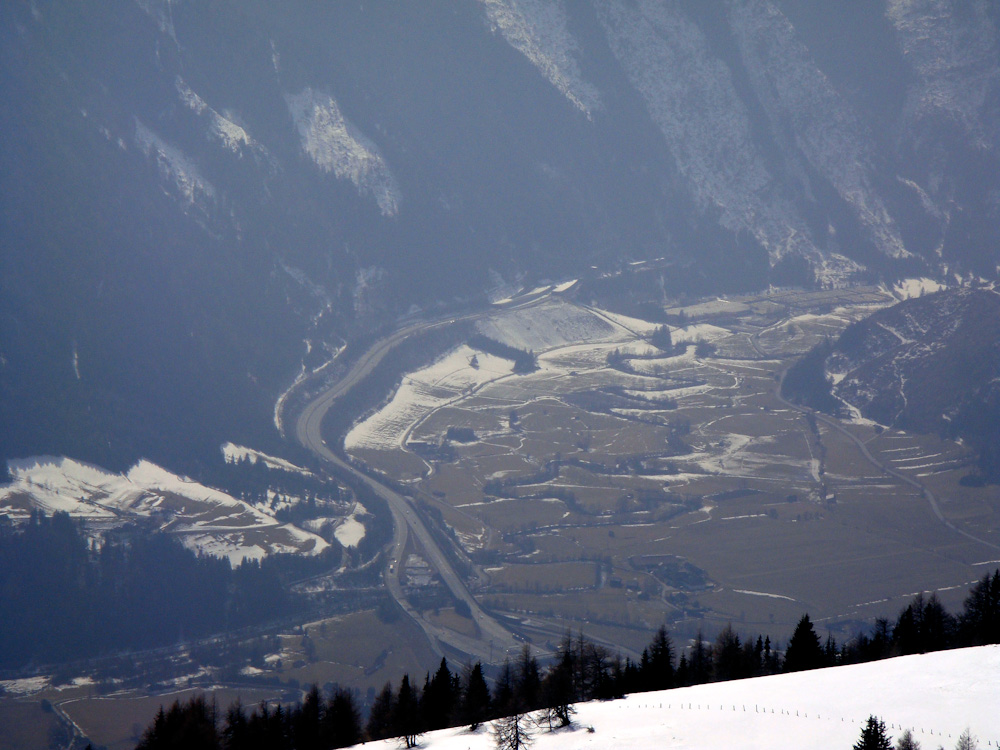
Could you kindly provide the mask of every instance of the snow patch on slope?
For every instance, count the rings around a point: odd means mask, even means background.
[[[934,293],[946,289],[946,285],[925,277],[904,279],[898,282],[893,286],[892,293],[894,296],[901,300],[920,297],[926,294]]]
[[[220,113],[206,103],[181,77],[177,76],[175,83],[175,87],[182,102],[197,115],[207,117],[210,135],[224,148],[242,157],[243,149],[249,149],[263,156],[267,155],[266,149],[248,135],[245,129]]]
[[[566,9],[563,0],[479,0],[484,6],[494,32],[499,31],[510,45],[521,53],[575,106],[589,116],[602,105],[596,88],[582,77],[575,56],[580,46],[567,27]]]
[[[286,95],[286,102],[300,136],[302,148],[321,170],[333,173],[337,178],[350,180],[362,195],[372,195],[384,216],[395,216],[398,212],[400,193],[396,179],[374,143],[345,118],[335,100],[326,94],[307,87],[297,95]]]
[[[251,448],[228,442],[221,445],[221,450],[227,463],[234,463],[245,460],[255,464],[259,461],[269,468],[281,470],[291,473],[296,473],[311,476],[311,472],[288,461]]]
[[[134,121],[135,125],[135,142],[146,157],[154,160],[162,177],[173,184],[177,192],[187,208],[197,207],[203,213],[207,215],[208,211],[207,203],[215,201],[216,193],[215,187],[202,175],[193,161],[181,149],[168,143],[136,117]]]
[[[1000,73],[997,29],[989,17],[988,0],[888,0],[886,14],[898,32],[904,56],[921,80],[908,97],[907,118],[918,121],[935,116],[957,123],[975,146],[995,150],[1000,148],[1000,129],[989,111],[1000,94]]]
[[[360,503],[356,502],[352,511],[335,530],[334,535],[336,539],[344,548],[355,547],[362,541],[366,533],[365,525],[356,517],[366,514],[366,508]]]

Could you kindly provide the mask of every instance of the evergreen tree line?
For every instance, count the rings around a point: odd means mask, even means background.
[[[538,370],[537,356],[533,350],[523,350],[484,335],[476,333],[468,338],[468,344],[471,348],[514,362],[512,371],[517,374],[525,374]]]
[[[434,674],[426,674],[422,689],[405,673],[397,688],[388,682],[376,696],[363,725],[353,694],[338,688],[325,702],[314,686],[301,704],[288,708],[261,706],[248,713],[239,705],[231,707],[221,723],[200,697],[162,712],[146,732],[138,750],[197,747],[224,750],[264,747],[275,750],[316,750],[350,745],[365,739],[403,738],[404,744],[413,748],[420,733],[452,726],[478,727],[488,721],[538,711],[540,721],[553,728],[570,724],[577,701],[615,699],[626,694],[782,672],[790,672],[962,646],[1000,643],[1000,568],[974,584],[958,617],[947,613],[935,596],[917,596],[892,623],[880,618],[872,629],[839,648],[831,636],[822,643],[807,613],[802,616],[783,652],[773,647],[769,635],[741,638],[729,624],[710,643],[699,633],[688,650],[678,656],[666,627],[660,628],[635,662],[582,637],[567,635],[545,669],[525,646],[518,659],[504,663],[490,688],[480,662],[454,673],[444,658]],[[209,736],[208,745],[195,744],[196,737]]]
[[[329,503],[349,500],[349,493],[335,483],[319,475],[312,475],[270,467],[262,460],[253,461],[248,456],[234,461],[225,461],[202,472],[200,479],[208,484],[225,488],[233,496],[251,504],[268,504],[269,492],[282,496],[299,497],[303,501],[285,513],[287,517],[278,519],[295,523],[322,514],[323,506]]]
[[[249,712],[238,702],[229,707],[223,719],[214,703],[209,703],[203,695],[196,696],[184,703],[176,702],[168,709],[161,708],[137,746],[137,750],[163,750],[170,748],[189,750],[217,750],[221,748],[239,748],[249,750],[281,750],[287,748],[310,750],[345,747],[359,743],[363,738],[361,718],[353,693],[337,688],[326,701],[314,685],[299,704],[286,708],[279,704],[272,707],[264,702]]]
[[[35,513],[20,529],[0,528],[0,667],[19,669],[30,664],[64,662],[129,649],[143,649],[259,623],[295,611],[298,603],[285,592],[281,573],[283,563],[276,560],[246,561],[234,569],[227,559],[195,554],[170,536],[132,527],[106,533],[102,545],[92,545],[69,515]]]

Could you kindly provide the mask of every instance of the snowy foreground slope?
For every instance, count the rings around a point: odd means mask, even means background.
[[[662,748],[711,749],[727,748],[781,750],[806,747],[850,750],[870,713],[881,717],[894,740],[908,726],[924,750],[955,747],[958,736],[967,726],[978,739],[980,748],[997,748],[1000,741],[1000,645],[902,657],[865,664],[632,695],[618,701],[578,704],[575,728],[552,733],[536,729],[533,750],[571,750],[577,748],[599,748],[603,750],[658,750]],[[491,732],[483,730],[472,735],[463,729],[448,729],[421,736],[421,746],[433,750],[489,750],[495,746]]]

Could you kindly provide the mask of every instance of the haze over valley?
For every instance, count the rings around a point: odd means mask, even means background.
[[[550,683],[571,636],[600,656],[597,671],[624,692],[785,671],[790,642],[808,613],[830,665],[1000,640],[976,597],[990,595],[1000,560],[1000,7],[984,0],[870,0],[842,5],[786,0],[586,0],[468,0],[414,4],[31,0],[0,7],[0,241],[0,605],[0,722],[27,726],[10,747],[136,747],[155,711],[189,688],[216,691],[220,703],[295,705],[314,683],[332,697],[343,687],[368,717],[386,683],[429,675],[446,659],[458,685],[479,662],[491,690],[504,683],[504,664],[535,660]],[[640,675],[663,625],[672,640],[671,673],[708,643],[715,667],[657,684]],[[906,613],[928,607],[948,625],[918,649],[905,639]],[[729,637],[755,659],[743,672],[718,666]]]

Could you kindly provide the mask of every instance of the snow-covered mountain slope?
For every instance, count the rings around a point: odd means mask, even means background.
[[[658,750],[666,747],[690,750],[736,748],[743,750],[790,750],[803,747],[850,748],[857,742],[869,714],[881,717],[894,740],[908,727],[922,748],[955,747],[959,735],[967,729],[978,738],[979,748],[996,748],[1000,742],[1000,645],[902,657],[871,663],[631,695],[622,700],[578,704],[574,727],[554,732],[535,728],[532,750],[574,750],[588,748],[607,750]],[[419,745],[427,750],[490,750],[496,746],[488,729],[472,734],[461,728],[423,734]]]
[[[575,106],[589,116],[601,106],[600,95],[596,88],[582,77],[576,57],[579,50],[579,43],[567,27],[567,16],[565,4],[562,0],[480,0],[485,8],[492,28],[500,33],[509,44],[523,54],[553,86],[557,88]]]
[[[1000,295],[991,290],[957,289],[903,302],[849,328],[837,343],[827,365],[835,381],[834,393],[876,421],[924,432],[947,430],[949,423],[975,403],[979,408],[991,401],[990,394],[1000,376]]]
[[[809,373],[809,362],[818,357],[815,370],[806,376],[806,386],[798,396],[817,408],[831,409],[836,401],[823,403],[822,394],[831,395],[853,413],[883,425],[924,433],[935,433],[963,439],[980,452],[980,467],[987,476],[1000,479],[1000,294],[992,288],[958,288],[907,299],[848,327],[832,346],[822,345],[795,367],[801,373]],[[905,295],[908,286],[900,286],[896,294]]]
[[[217,556],[227,556],[235,566],[245,558],[257,559],[278,552],[293,552],[309,555],[317,554],[330,545],[322,537],[290,524],[283,524],[264,512],[225,493],[172,473],[148,461],[140,461],[123,474],[117,474],[93,465],[62,457],[43,456],[9,461],[7,466],[13,481],[0,487],[0,515],[14,521],[22,520],[35,509],[47,514],[64,512],[81,521],[109,525],[142,518],[153,520],[158,531],[174,534],[189,548]]]
[[[399,191],[396,180],[375,144],[347,120],[332,97],[307,87],[296,95],[286,95],[289,110],[296,124],[304,151],[322,171],[331,172],[339,178],[350,180],[361,193],[372,195],[384,216],[394,216],[398,213]]]

